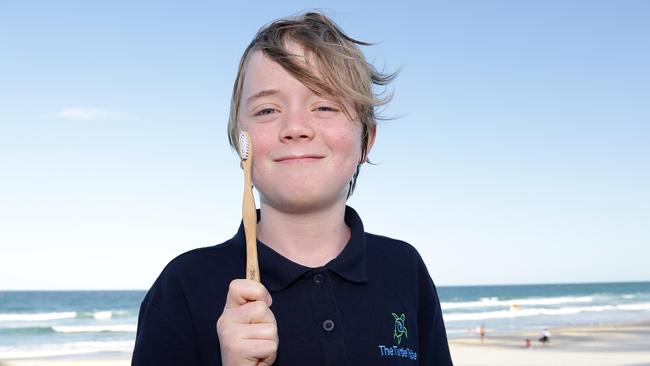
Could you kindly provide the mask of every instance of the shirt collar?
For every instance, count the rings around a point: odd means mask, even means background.
[[[362,221],[356,211],[350,207],[346,206],[344,222],[352,229],[350,239],[340,254],[321,268],[330,270],[348,281],[356,283],[367,283],[366,247],[365,234]],[[287,287],[306,273],[315,269],[298,264],[284,257],[258,240],[257,245],[261,280],[270,292],[277,292]],[[233,240],[235,244],[242,247],[242,252],[245,256],[245,236],[242,222]],[[258,209],[257,213],[259,221],[260,213]]]

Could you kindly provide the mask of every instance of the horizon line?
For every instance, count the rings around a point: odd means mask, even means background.
[[[559,285],[587,285],[610,284],[621,284],[650,283],[650,280],[636,280],[622,281],[619,280],[615,281],[578,282],[558,282],[536,283],[513,283],[491,284],[476,284],[446,285],[436,285],[436,288],[465,287],[496,287],[519,286],[536,286]],[[149,290],[148,288],[140,289],[120,289],[114,288],[100,289],[92,289],[85,288],[81,289],[0,289],[0,292],[83,292],[85,291],[90,292],[109,291],[116,292],[120,291],[127,292],[145,292]]]

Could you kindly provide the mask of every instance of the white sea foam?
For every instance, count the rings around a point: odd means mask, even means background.
[[[497,297],[483,297],[479,299],[482,302],[492,302],[497,301],[500,299]]]
[[[625,299],[632,299],[638,297],[634,294],[627,294],[622,296],[624,300]]]
[[[94,318],[98,320],[106,320],[111,319],[113,315],[111,311],[100,311],[94,313]]]
[[[617,305],[617,307],[621,310],[635,311],[638,310],[650,310],[650,303],[637,303],[635,304],[625,304]]]
[[[124,324],[120,325],[102,325],[96,326],[92,325],[78,326],[52,326],[52,328],[55,332],[62,333],[86,333],[109,332],[136,332],[138,326],[131,324]]]
[[[589,312],[624,311],[650,310],[650,303],[639,303],[637,304],[613,305],[587,306],[579,307],[545,308],[523,308],[507,310],[494,311],[470,313],[446,313],[443,319],[447,322],[459,321],[497,319],[514,318],[547,315],[551,316],[572,315]]]
[[[30,358],[87,354],[101,352],[122,352],[129,353],[133,351],[134,341],[107,341],[105,342],[74,342],[58,344],[47,344],[35,346],[26,346],[0,347],[0,359],[9,359]]]
[[[482,298],[478,301],[464,302],[445,302],[441,303],[442,310],[470,308],[495,307],[529,306],[542,305],[555,305],[569,303],[588,303],[593,301],[593,297],[589,296],[584,296],[582,297],[562,297],[540,298],[515,299],[505,300],[500,300],[496,297],[488,298]]]
[[[0,313],[0,321],[44,321],[66,319],[75,318],[78,314],[75,312],[54,312],[50,313]]]
[[[78,312],[77,317],[83,319],[90,319],[90,318],[98,320],[105,320],[119,318],[132,317],[133,314],[127,310],[102,310],[100,311],[84,311]]]

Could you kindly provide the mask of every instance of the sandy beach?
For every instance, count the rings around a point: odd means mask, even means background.
[[[0,360],[0,366],[130,366],[130,355],[124,354],[94,354],[92,355],[66,356],[50,357],[28,359],[6,360]]]
[[[477,337],[450,340],[450,346],[455,366],[519,365],[552,365],[557,366],[564,365],[579,366],[583,365],[598,366],[650,366],[650,323],[609,325],[585,327],[551,328],[551,342],[544,345],[539,342],[540,333],[524,333],[504,335],[490,335],[489,330],[483,342]],[[531,348],[525,348],[527,338],[531,340]]]
[[[609,325],[585,327],[551,328],[551,342],[544,345],[537,341],[541,334],[535,332],[512,334],[490,334],[489,329],[483,343],[477,336],[450,340],[450,346],[455,366],[477,366],[500,365],[525,366],[548,365],[559,366],[564,365],[579,366],[583,365],[596,366],[650,366],[650,323]],[[0,361],[1,366],[129,366],[130,356],[123,354],[96,354],[88,356],[62,357]],[[527,338],[531,340],[531,348],[524,347]]]

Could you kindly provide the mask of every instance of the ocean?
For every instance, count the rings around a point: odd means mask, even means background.
[[[546,327],[605,324],[650,321],[650,282],[616,283],[439,287],[438,291],[449,338],[468,336],[468,330],[484,324],[489,334],[528,331],[540,331]],[[140,304],[146,291],[0,291],[0,360],[23,358],[88,354],[105,352],[130,354],[133,348]]]
[[[489,333],[511,333],[525,331],[543,331],[544,328],[589,325],[596,325],[650,321],[650,282],[631,282],[625,283],[558,284],[536,285],[439,287],[438,291],[448,336],[450,338],[468,336],[468,329],[475,329],[483,323]]]

